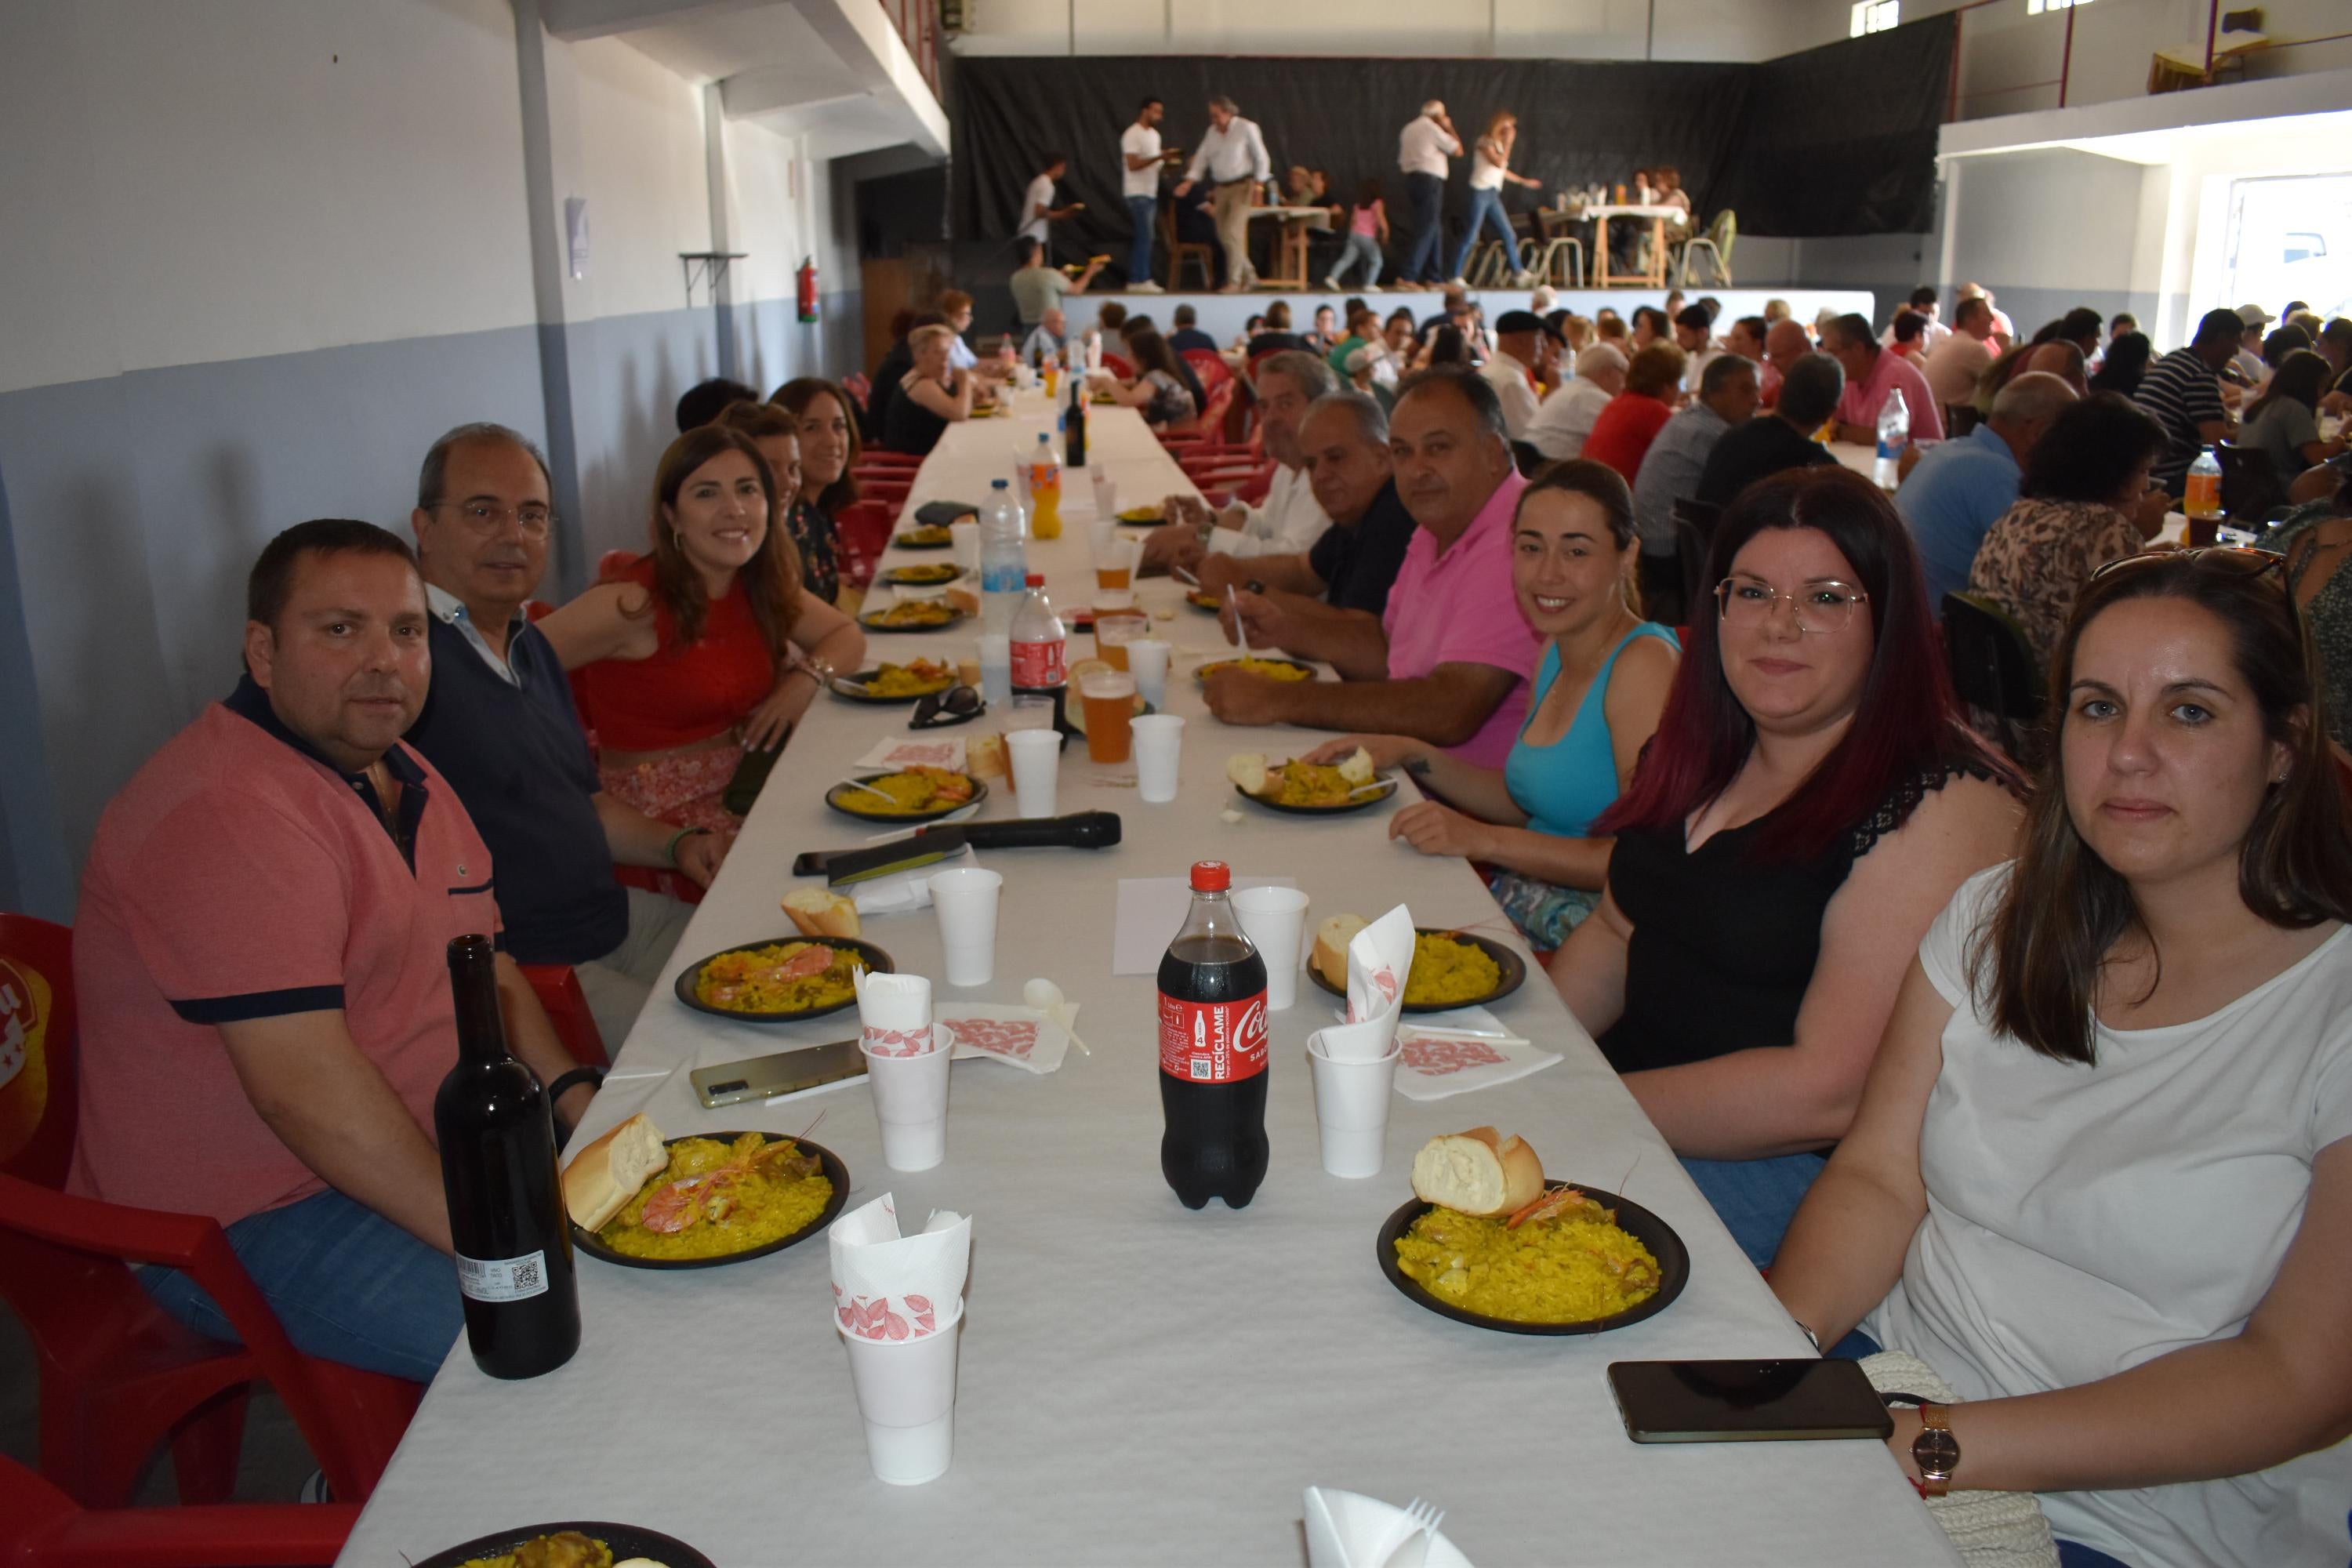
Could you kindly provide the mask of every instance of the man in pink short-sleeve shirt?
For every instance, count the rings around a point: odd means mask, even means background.
[[[433,1129],[432,1100],[457,1050],[446,950],[453,937],[499,931],[492,860],[453,788],[398,739],[422,708],[431,673],[425,595],[406,544],[373,524],[331,520],[297,525],[264,551],[249,584],[245,679],[151,758],[104,812],[85,872],[73,950],[80,1016],[79,1131],[68,1190],[110,1202],[215,1219],[299,1349],[354,1365],[422,1380],[438,1369],[462,1318]],[[518,970],[501,955],[499,974],[510,1048],[555,1089],[560,1113],[576,1119],[593,1089],[559,1082],[572,1066]],[[175,1319],[215,1339],[237,1337],[218,1307],[184,1274],[150,1268],[141,1280]]]
[[[1409,379],[1401,390],[1388,429],[1397,492],[1417,526],[1379,621],[1364,612],[1324,611],[1304,623],[1260,596],[1244,599],[1244,618],[1252,647],[1275,646],[1334,665],[1342,680],[1283,683],[1227,670],[1211,676],[1205,694],[1213,714],[1233,724],[1293,723],[1318,728],[1407,735],[1434,743],[1479,766],[1501,768],[1525,715],[1528,677],[1541,644],[1519,613],[1511,580],[1512,520],[1525,481],[1513,468],[1499,404],[1492,385],[1477,375],[1433,370]]]
[[[1913,440],[1941,440],[1944,431],[1940,405],[1920,369],[1910,361],[1881,347],[1872,333],[1867,319],[1857,314],[1842,315],[1824,335],[1824,350],[1836,358],[1845,374],[1845,388],[1834,416],[1840,440],[1875,444],[1877,421],[1891,390],[1901,388],[1908,417],[1908,436]]]

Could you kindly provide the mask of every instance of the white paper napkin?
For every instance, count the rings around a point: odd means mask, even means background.
[[[1409,909],[1401,904],[1357,933],[1350,942],[1348,956],[1349,1005],[1345,1022],[1316,1032],[1310,1043],[1318,1042],[1324,1054],[1334,1061],[1378,1061],[1389,1055],[1402,1014],[1401,999],[1410,977],[1414,944],[1414,933]]]
[[[1042,1076],[1055,1071],[1062,1065],[1069,1045],[1069,1034],[1064,1026],[1035,1010],[1024,1006],[949,1001],[936,1005],[934,1024],[950,1031],[954,1059],[985,1057]],[[1074,1004],[1067,1010],[1073,1016],[1076,1009]]]
[[[929,879],[941,871],[977,864],[976,856],[968,845],[941,860],[882,878],[850,884],[844,889],[862,917],[917,910],[931,907]]]
[[[931,1016],[931,984],[928,976],[875,973],[860,970],[855,975],[864,1047],[872,1055],[898,1057],[922,1055],[936,1049]]]
[[[1400,1055],[1395,1081],[1397,1091],[1418,1101],[1434,1100],[1505,1083],[1533,1074],[1562,1060],[1559,1055],[1538,1048],[1524,1038],[1430,1028],[1409,1023],[1395,1031]]]
[[[941,1319],[953,1320],[969,1269],[971,1220],[950,1211],[933,1211],[922,1233],[902,1238],[892,1194],[887,1193],[836,1219],[827,1232],[835,1315],[845,1331],[867,1339],[902,1341],[935,1333]]]
[[[962,737],[888,737],[873,747],[854,764],[858,769],[882,769],[898,770],[916,766],[930,766],[959,773],[966,771],[966,742]]]

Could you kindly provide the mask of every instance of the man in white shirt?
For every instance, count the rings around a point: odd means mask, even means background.
[[[1979,379],[1996,357],[1990,342],[1993,328],[1991,309],[1983,298],[1962,298],[1957,309],[1955,324],[1943,342],[1928,353],[1921,370],[1937,401],[1947,407],[1973,402]]]
[[[1939,305],[1937,290],[1933,286],[1922,285],[1913,290],[1905,308],[1924,318],[1925,324],[1921,331],[1921,353],[1930,353],[1951,333],[1952,330],[1938,319]],[[1895,347],[1895,329],[1891,321],[1879,338],[1883,347]]]
[[[1331,524],[1316,498],[1304,468],[1298,428],[1309,404],[1338,390],[1337,375],[1319,355],[1298,351],[1283,351],[1266,357],[1257,367],[1254,384],[1267,452],[1276,466],[1264,501],[1255,507],[1237,502],[1214,514],[1192,496],[1171,497],[1163,503],[1171,519],[1147,537],[1142,564],[1147,571],[1195,570],[1205,552],[1244,556],[1299,554],[1308,550]]]
[[[1135,121],[1121,134],[1122,191],[1130,217],[1132,230],[1127,287],[1131,293],[1160,293],[1161,289],[1152,279],[1153,234],[1157,217],[1160,173],[1176,154],[1163,153],[1159,126],[1164,115],[1164,104],[1155,97],[1143,100]]]
[[[1541,405],[1522,437],[1547,459],[1568,460],[1580,457],[1585,440],[1603,407],[1622,390],[1630,361],[1617,346],[1603,342],[1587,347],[1574,363],[1574,378],[1553,392]]]
[[[1053,205],[1055,186],[1066,172],[1066,156],[1058,153],[1048,153],[1039,173],[1027,186],[1023,204],[1023,222],[1017,235],[1024,239],[1034,239],[1050,253],[1049,225],[1060,220],[1083,208],[1082,202],[1057,208]]]
[[[1211,128],[1203,137],[1174,194],[1181,200],[1205,176],[1212,183],[1213,216],[1226,266],[1226,279],[1221,292],[1237,292],[1255,286],[1258,278],[1248,253],[1247,216],[1257,191],[1272,177],[1270,161],[1258,125],[1240,116],[1232,98],[1220,96],[1208,104]]]
[[[1515,310],[1504,312],[1496,324],[1496,349],[1478,372],[1494,384],[1504,414],[1507,437],[1515,442],[1526,439],[1528,430],[1542,405],[1536,389],[1537,375],[1546,353],[1542,319],[1531,312]]]
[[[1435,284],[1444,281],[1442,267],[1442,205],[1450,166],[1447,157],[1463,155],[1463,146],[1441,100],[1424,102],[1418,116],[1401,131],[1398,164],[1404,174],[1412,217],[1413,238],[1397,281],[1409,284]]]
[[[1695,397],[1698,393],[1706,364],[1721,353],[1713,344],[1711,317],[1703,306],[1693,304],[1684,308],[1673,318],[1672,331],[1675,342],[1687,356],[1684,390]]]

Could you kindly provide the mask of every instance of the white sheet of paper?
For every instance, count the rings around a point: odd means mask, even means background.
[[[1112,972],[1114,975],[1154,974],[1185,918],[1192,898],[1188,878],[1123,879],[1118,881]],[[1232,891],[1260,886],[1297,887],[1295,877],[1236,877],[1232,881]]]

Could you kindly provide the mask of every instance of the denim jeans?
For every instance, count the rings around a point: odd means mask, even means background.
[[[1341,280],[1350,267],[1361,261],[1364,269],[1360,286],[1369,288],[1376,284],[1381,272],[1382,257],[1378,241],[1374,237],[1352,232],[1347,236],[1344,247],[1327,277],[1335,283]]]
[[[1126,205],[1130,215],[1132,232],[1127,280],[1130,286],[1152,280],[1153,241],[1157,213],[1157,197],[1130,195],[1126,198]]]
[[[1498,231],[1505,246],[1509,270],[1515,274],[1523,269],[1514,230],[1503,207],[1500,189],[1474,189],[1469,192],[1470,202],[1466,226],[1455,256],[1450,276],[1464,276],[1469,255],[1480,237],[1483,226],[1490,221]]]
[[[432,1380],[464,1326],[454,1261],[366,1207],[331,1189],[280,1208],[249,1216],[226,1227],[230,1245],[299,1351],[324,1359],[420,1382]],[[148,1266],[138,1270],[141,1284],[167,1313],[195,1332],[236,1343],[238,1335],[207,1294],[179,1270]]]
[[[1398,275],[1401,281],[1439,282],[1450,276],[1437,271],[1442,260],[1442,205],[1445,183],[1437,176],[1421,173],[1408,173],[1405,177],[1412,211],[1413,237],[1411,249]]]
[[[1760,1269],[1769,1267],[1793,1215],[1826,1163],[1816,1153],[1801,1153],[1749,1160],[1724,1161],[1683,1157],[1681,1163],[1752,1263]]]

